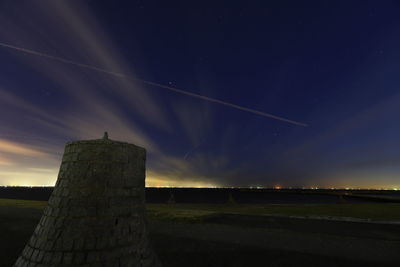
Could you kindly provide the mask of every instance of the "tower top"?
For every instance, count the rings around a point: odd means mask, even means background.
[[[104,132],[104,133],[103,137],[99,139],[85,140],[70,141],[66,143],[66,149],[70,149],[75,150],[75,148],[70,148],[77,146],[81,147],[83,145],[88,145],[93,146],[91,145],[101,146],[105,146],[103,145],[110,146],[121,146],[130,147],[134,149],[138,149],[142,151],[141,153],[146,153],[146,150],[143,148],[134,144],[122,141],[118,141],[110,139],[109,140],[108,132]],[[95,147],[93,147],[89,149],[93,149]]]

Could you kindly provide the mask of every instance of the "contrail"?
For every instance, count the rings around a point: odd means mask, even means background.
[[[292,120],[286,118],[263,112],[253,109],[234,104],[217,99],[194,93],[188,91],[165,85],[153,82],[135,78],[130,77],[122,73],[115,72],[89,65],[72,61],[70,60],[55,56],[24,48],[19,47],[12,45],[0,42],[0,46],[34,55],[46,58],[68,64],[74,65],[80,67],[85,68],[115,76],[131,80],[137,81],[153,86],[162,88],[181,94],[226,106],[236,109],[259,115],[270,118],[282,121],[296,125],[305,127],[309,125],[304,123]]]

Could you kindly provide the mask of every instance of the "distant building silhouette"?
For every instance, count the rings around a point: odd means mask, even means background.
[[[119,267],[142,266],[150,267],[161,266],[149,243],[146,229],[144,188],[145,184],[145,162],[146,152],[143,148],[127,143],[109,140],[106,132],[103,139],[71,142],[66,144],[61,166],[56,184],[43,215],[32,236],[13,267],[96,266],[108,266]]]

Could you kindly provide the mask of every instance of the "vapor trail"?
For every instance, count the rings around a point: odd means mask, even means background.
[[[12,45],[0,42],[0,46],[34,55],[39,56],[57,61],[64,63],[73,65],[93,70],[104,73],[123,78],[130,80],[138,81],[149,85],[162,88],[181,94],[189,96],[211,102],[216,103],[233,108],[255,114],[274,119],[282,121],[296,125],[305,127],[309,125],[272,114],[263,112],[253,109],[241,106],[213,98],[194,93],[169,86],[153,82],[135,78],[130,77],[122,73],[115,72],[89,65],[72,61],[70,60],[55,56],[24,48],[19,47]]]

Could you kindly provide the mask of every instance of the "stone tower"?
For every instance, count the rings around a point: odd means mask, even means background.
[[[126,267],[141,266],[146,267],[161,266],[149,243],[146,228],[144,187],[145,183],[145,149],[132,144],[110,140],[106,132],[103,139],[71,142],[66,144],[61,166],[56,184],[43,215],[32,236],[14,266],[19,267],[79,266]]]

